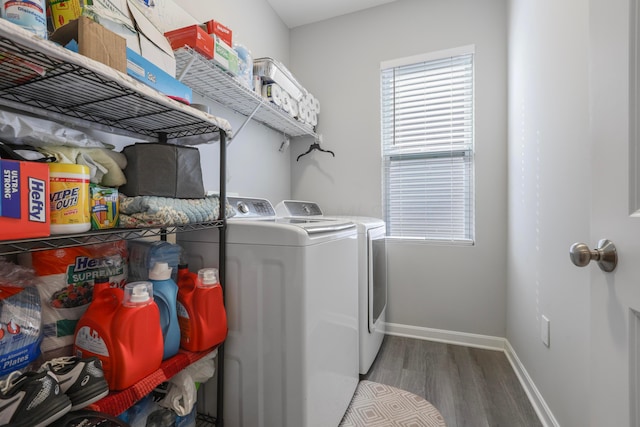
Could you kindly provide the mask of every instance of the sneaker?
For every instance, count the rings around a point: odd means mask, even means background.
[[[100,360],[95,357],[81,359],[74,356],[56,358],[46,362],[41,366],[40,371],[49,370],[56,376],[63,392],[71,399],[72,405],[72,410],[83,408],[90,404],[95,402],[108,395],[109,391]]]
[[[8,427],[44,427],[63,416],[70,411],[72,405],[70,399],[63,393],[55,376],[49,372],[27,372],[23,374],[17,371],[11,373],[7,379],[0,382],[0,425]]]

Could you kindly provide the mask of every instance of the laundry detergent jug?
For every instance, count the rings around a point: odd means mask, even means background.
[[[224,306],[222,288],[218,280],[217,268],[207,268],[199,270],[196,277],[184,267],[178,271],[179,285],[177,309],[181,335],[180,344],[183,349],[190,351],[203,351],[223,342],[227,335],[227,318]]]
[[[159,309],[160,315],[160,326],[162,331],[164,344],[163,360],[176,355],[180,347],[180,330],[176,308],[177,301],[178,287],[171,277],[172,270],[166,262],[158,262],[153,265],[149,272],[149,280],[153,283],[154,300]]]
[[[101,360],[105,376],[111,390],[122,390],[134,384],[152,373],[160,367],[163,354],[163,339],[160,327],[160,316],[158,307],[153,302],[153,286],[151,282],[133,282],[125,285],[124,289],[101,286],[94,290],[93,300],[76,326],[74,341],[74,348],[76,355],[83,358],[95,356]]]

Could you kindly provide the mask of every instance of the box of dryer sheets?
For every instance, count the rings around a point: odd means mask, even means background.
[[[50,40],[60,44],[68,49],[107,65],[126,74],[126,42],[124,38],[86,17],[82,16],[57,29],[49,38]]]
[[[234,76],[237,76],[239,72],[239,58],[237,52],[218,37],[214,35],[213,37],[214,41],[214,52],[213,61],[220,67]]]
[[[192,103],[192,92],[191,88],[182,83],[172,76],[129,48],[126,49],[127,61],[127,74],[166,95],[187,104]]]
[[[0,200],[0,240],[40,237],[50,236],[49,200],[49,168],[47,163],[30,162],[1,159],[0,164],[0,187],[2,196]]]

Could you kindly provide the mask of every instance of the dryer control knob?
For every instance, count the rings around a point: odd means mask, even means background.
[[[244,214],[248,213],[249,212],[249,208],[247,204],[243,202],[239,202],[237,205],[237,207],[238,211]]]

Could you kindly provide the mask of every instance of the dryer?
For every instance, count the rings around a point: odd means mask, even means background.
[[[324,427],[338,425],[348,406],[358,384],[358,332],[357,289],[350,284],[357,279],[356,259],[357,231],[355,224],[348,220],[308,219],[281,219],[276,217],[274,207],[265,199],[228,197],[236,215],[227,220],[226,273],[225,295],[229,332],[225,342],[224,385],[224,423],[230,427],[283,426],[293,427],[312,426]],[[191,271],[218,264],[218,229],[180,233],[178,243],[185,249]],[[215,396],[215,383],[211,381],[205,385],[203,406]]]
[[[380,349],[385,332],[387,293],[387,276],[386,225],[382,219],[359,216],[330,216],[330,218],[353,221],[356,225],[358,232],[358,269],[359,341],[359,372],[364,375],[368,372]],[[305,201],[284,200],[276,205],[276,215],[283,217],[314,218],[327,218],[317,203]]]

